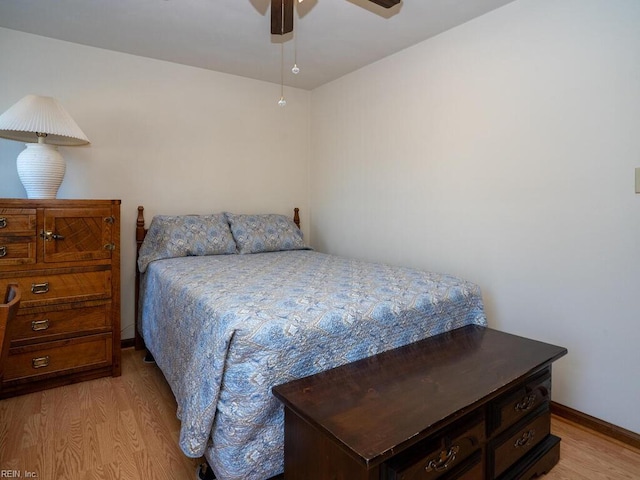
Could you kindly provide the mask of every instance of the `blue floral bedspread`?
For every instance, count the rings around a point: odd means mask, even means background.
[[[480,290],[476,285],[451,276],[358,261],[304,250],[243,255],[196,256],[155,261],[150,264],[143,278],[140,323],[143,338],[174,392],[181,421],[180,445],[186,456],[199,457],[204,453],[219,480],[265,480],[283,471],[284,424],[282,407],[270,392],[273,386],[469,324],[487,325]]]

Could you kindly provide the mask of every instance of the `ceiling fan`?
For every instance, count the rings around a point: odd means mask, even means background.
[[[296,0],[271,0],[271,34],[276,35],[283,35],[293,31],[294,15],[294,4]],[[371,2],[385,8],[390,8],[398,4],[402,0],[368,0]],[[303,0],[298,0],[296,1],[300,2]]]

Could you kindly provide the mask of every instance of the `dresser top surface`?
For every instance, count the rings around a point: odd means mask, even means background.
[[[565,348],[478,326],[471,325],[307,377],[274,387],[272,392],[285,405],[302,418],[330,436],[364,463],[375,464],[392,454],[398,447],[417,438],[421,438],[451,421],[460,417],[567,353]]]
[[[14,206],[18,208],[40,208],[63,207],[69,207],[100,204],[109,205],[113,204],[118,206],[121,202],[121,200],[104,200],[82,199],[27,199],[5,198],[0,198],[0,205],[6,208]]]

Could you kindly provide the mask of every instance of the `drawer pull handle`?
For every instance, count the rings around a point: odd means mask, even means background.
[[[526,446],[530,445],[535,435],[535,429],[531,429],[527,431],[523,433],[523,434],[520,438],[515,441],[514,446],[516,448],[526,447]]]
[[[527,396],[523,398],[520,402],[515,405],[514,409],[519,412],[523,412],[528,410],[535,404],[537,397],[535,393],[532,393]]]
[[[49,292],[49,284],[50,283],[46,282],[45,283],[37,284],[32,284],[31,288],[31,292],[34,294],[44,294]]]
[[[7,226],[7,221],[6,217],[0,217],[0,229],[6,228]]]
[[[108,216],[110,217],[105,217],[104,220],[107,224],[114,224],[115,222],[115,217],[113,216]]]
[[[44,320],[32,321],[31,325],[32,331],[38,331],[47,330],[49,327],[49,319],[42,319]]]
[[[434,471],[439,472],[447,469],[455,460],[460,447],[455,445],[450,447],[448,451],[444,450],[441,451],[438,458],[430,460],[425,469],[428,472]]]
[[[116,247],[116,245],[112,243],[108,244],[105,244],[104,247],[105,250],[114,251],[115,251]]]
[[[0,258],[6,256],[7,254],[7,250],[6,246],[0,246]]]
[[[32,367],[35,369],[46,367],[49,365],[50,356],[45,356],[43,357],[33,358],[32,361]]]
[[[45,241],[58,240],[64,240],[65,236],[57,234],[50,231],[42,231],[40,235]]]

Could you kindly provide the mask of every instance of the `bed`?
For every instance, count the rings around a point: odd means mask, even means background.
[[[219,480],[265,480],[283,472],[283,408],[271,393],[273,386],[385,351],[469,324],[487,325],[480,290],[475,284],[452,276],[360,261],[312,251],[303,241],[297,208],[293,220],[281,215],[239,215],[224,213],[210,215],[154,216],[147,233],[144,226],[143,208],[139,206],[136,236],[139,248],[136,293],[137,320],[136,346],[144,345],[153,356],[176,397],[181,427],[179,443],[184,454],[192,458],[204,456]]]

